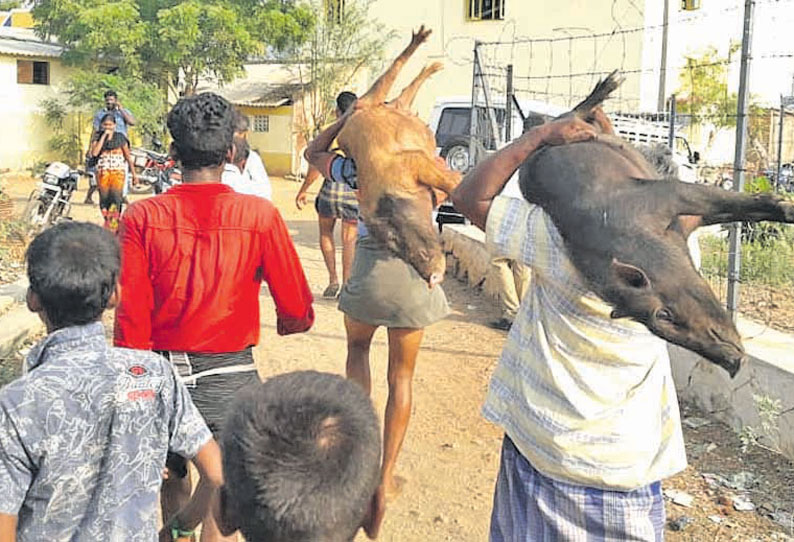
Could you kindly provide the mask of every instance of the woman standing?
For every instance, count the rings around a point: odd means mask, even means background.
[[[123,194],[128,165],[132,174],[133,184],[138,185],[138,179],[130,152],[130,146],[127,137],[122,133],[116,131],[116,120],[112,114],[106,114],[101,120],[101,129],[96,135],[91,148],[91,156],[96,159],[96,173],[97,183],[100,195],[100,209],[104,219],[104,227],[115,233],[118,229],[119,218],[122,212]]]

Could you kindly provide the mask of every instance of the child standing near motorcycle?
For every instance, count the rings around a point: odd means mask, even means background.
[[[100,197],[100,209],[104,219],[104,227],[115,233],[118,229],[119,219],[122,211],[124,186],[126,179],[127,165],[132,173],[133,184],[137,184],[138,180],[131,154],[129,142],[127,138],[123,133],[116,131],[116,120],[112,114],[106,114],[101,121],[101,130],[97,132],[91,147],[91,157],[96,159],[96,174]]]

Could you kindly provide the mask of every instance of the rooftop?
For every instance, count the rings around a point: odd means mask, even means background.
[[[64,47],[52,42],[45,41],[37,37],[32,29],[13,27],[0,27],[0,55],[9,55],[27,57],[34,57],[57,58],[63,53]]]
[[[202,81],[197,88],[197,92],[212,91],[218,93],[235,105],[246,106],[276,107],[291,104],[295,93],[300,91],[303,86],[301,82],[300,66],[292,64],[249,64],[244,67],[245,75],[226,85],[220,85],[211,81]]]

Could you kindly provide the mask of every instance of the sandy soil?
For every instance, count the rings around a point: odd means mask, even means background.
[[[409,481],[401,497],[390,506],[380,540],[397,542],[454,541],[486,541],[493,488],[498,466],[501,432],[483,420],[479,412],[489,379],[505,337],[504,333],[489,329],[485,324],[498,316],[494,303],[450,278],[444,284],[453,312],[447,319],[427,329],[416,371],[413,415],[397,471]],[[665,483],[666,488],[684,490],[695,498],[690,508],[668,503],[668,518],[692,517],[692,521],[680,533],[668,530],[666,539],[674,542],[710,540],[786,540],[782,527],[765,516],[775,513],[779,520],[794,511],[791,485],[794,480],[794,465],[778,456],[756,450],[744,455],[739,451],[739,438],[728,428],[712,420],[706,426],[685,430],[691,468]],[[316,218],[312,206],[301,212],[292,203],[299,184],[274,179],[275,202],[286,219],[316,298],[317,323],[308,334],[285,337],[276,336],[273,305],[266,293],[262,298],[263,337],[256,354],[261,374],[265,377],[292,370],[313,369],[343,374],[346,351],[342,316],[335,303],[319,298],[328,280],[317,242]],[[709,486],[701,473],[716,473],[726,478],[745,471],[752,473],[747,496],[757,507],[756,511],[738,512],[728,505],[720,505],[717,500],[736,490]],[[380,413],[386,404],[386,335],[381,329],[376,335],[371,354],[373,377],[373,400]],[[99,221],[98,209],[76,203],[73,214],[76,219]],[[30,190],[30,181],[16,179],[9,190],[18,198]],[[708,415],[684,406],[684,416],[708,419]],[[82,201],[84,193],[77,193],[75,201]],[[708,516],[721,517],[719,525]]]

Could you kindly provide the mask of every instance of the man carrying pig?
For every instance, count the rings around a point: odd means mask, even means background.
[[[385,415],[381,482],[375,497],[373,531],[376,535],[385,510],[386,497],[396,497],[401,490],[402,480],[394,474],[397,459],[406,433],[412,406],[412,380],[416,362],[425,327],[443,319],[450,312],[445,295],[439,284],[431,289],[414,267],[396,255],[370,235],[363,221],[358,221],[358,238],[350,277],[341,290],[339,308],[344,313],[348,348],[346,367],[347,377],[357,382],[369,394],[371,387],[369,356],[370,345],[375,332],[381,325],[388,329],[389,358],[388,373],[389,394]],[[327,179],[357,188],[356,166],[353,159],[328,150],[353,110],[351,106],[345,115],[315,138],[308,146],[305,155],[308,161]],[[428,220],[432,209],[429,191],[426,195]]]
[[[572,542],[606,539],[614,541],[658,541],[663,539],[664,509],[660,480],[685,469],[686,461],[678,407],[666,345],[638,322],[611,318],[612,307],[593,295],[569,259],[561,237],[546,212],[524,200],[499,195],[504,185],[529,155],[543,145],[565,144],[594,138],[597,130],[577,118],[568,118],[532,128],[511,144],[489,157],[470,172],[451,196],[455,207],[486,232],[487,243],[494,254],[520,261],[532,269],[532,282],[511,330],[491,382],[483,411],[486,418],[504,429],[505,434],[489,535],[492,542],[550,540]],[[599,109],[595,121],[608,127],[608,121]]]

